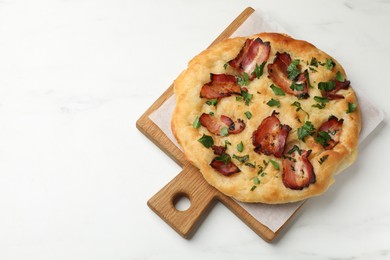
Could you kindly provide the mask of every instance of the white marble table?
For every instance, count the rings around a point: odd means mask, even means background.
[[[358,161],[341,175],[325,195],[308,201],[274,243],[267,244],[221,204],[217,204],[191,240],[181,238],[146,206],[146,201],[179,172],[180,168],[135,128],[135,122],[185,67],[188,60],[204,48],[247,6],[262,10],[297,37],[308,40],[338,59],[344,66],[353,84],[363,90],[386,114],[390,114],[390,64],[390,1],[281,1],[156,1],[14,1],[0,1],[0,259],[245,259],[390,259],[390,174],[388,168],[389,129],[386,120],[361,145]]]

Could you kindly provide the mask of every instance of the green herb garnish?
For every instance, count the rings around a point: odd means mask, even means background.
[[[304,90],[304,84],[298,84],[294,81],[293,80],[290,86],[290,90],[291,89],[294,91],[300,91]]]
[[[270,87],[275,95],[280,96],[285,96],[285,92],[280,88],[276,86],[275,86],[273,83]]]
[[[249,84],[249,77],[247,73],[245,71],[242,76],[238,76],[237,79],[237,84],[239,84],[241,86],[248,86]]]
[[[254,191],[257,187],[256,185],[253,185],[250,190],[250,191]]]
[[[319,82],[318,85],[318,89],[320,89],[320,90],[328,92],[334,89],[336,84],[335,83],[334,81],[329,81],[327,82]]]
[[[228,63],[226,63],[223,65],[225,70],[227,69]]]
[[[325,64],[325,66],[328,70],[332,70],[336,64],[335,63],[332,59],[328,59],[327,57]]]
[[[328,146],[328,141],[332,140],[331,139],[331,137],[328,132],[323,131],[319,131],[319,132],[316,138],[315,137],[315,141],[325,147]]]
[[[260,180],[257,176],[255,177],[254,177],[253,181],[255,185],[256,185],[260,184]]]
[[[299,63],[299,59],[295,59],[294,61],[293,59],[287,68],[287,75],[290,80],[294,80],[300,73],[300,72],[298,68]]]
[[[199,120],[199,116],[196,116],[195,120],[193,122],[193,127],[196,129],[200,127],[201,125],[200,121]]]
[[[245,106],[246,105],[248,106],[250,102],[253,97],[253,94],[249,94],[251,93],[245,91],[241,91],[241,95],[243,98],[245,102]]]
[[[302,109],[300,102],[296,101],[292,103],[291,106],[293,106],[297,107],[296,110],[297,112],[301,110],[306,113],[309,118],[309,113]]]
[[[224,153],[219,156],[215,158],[215,160],[224,162],[225,166],[226,165],[231,161],[231,158],[229,154],[225,153]]]
[[[255,164],[249,163],[251,162],[247,162],[243,165],[253,168],[257,167],[256,166],[256,161]]]
[[[242,141],[238,144],[237,145],[237,151],[242,152],[244,148],[244,146],[242,142]]]
[[[298,128],[298,132],[297,130],[298,135],[298,139],[303,141],[305,142],[304,138],[309,135],[313,135],[315,133],[315,129],[313,125],[310,121],[306,121],[302,127]]]
[[[336,76],[336,80],[340,82],[344,82],[345,81],[345,77],[342,75],[340,71],[337,71]]]
[[[314,100],[319,103],[316,104],[311,106],[321,109],[323,109],[325,107],[327,102],[329,102],[329,99],[327,97],[323,97],[316,96],[315,95]]]
[[[275,161],[271,159],[270,160],[270,161],[273,166],[276,170],[280,170],[279,164]]]
[[[318,67],[318,62],[316,58],[314,57],[312,57],[310,62],[310,66]]]
[[[222,127],[220,130],[220,136],[227,136],[229,134],[228,131],[228,127]]]
[[[210,148],[213,144],[214,146],[214,142],[212,137],[204,134],[203,135],[200,139],[197,140],[201,143],[207,148]]]
[[[280,103],[279,101],[272,98],[272,99],[267,102],[267,105],[271,107],[275,106],[279,108],[280,107]]]
[[[300,156],[302,152],[302,150],[296,145],[294,145],[292,149],[290,149],[287,153],[291,155],[292,154],[296,151],[297,151]]]
[[[216,99],[211,99],[206,101],[206,104],[210,106],[212,105],[215,106],[217,104],[218,100],[219,99],[214,98]]]
[[[346,112],[347,113],[351,113],[355,111],[357,107],[357,105],[353,103],[348,102],[348,108]]]
[[[249,159],[249,155],[242,156],[238,156],[234,154],[233,153],[233,158],[239,161],[239,162],[244,163],[248,161]]]
[[[256,76],[257,80],[258,79],[262,76],[264,67],[266,62],[263,62],[260,66],[257,64],[255,65],[255,69],[252,73],[252,75]]]
[[[247,111],[243,114],[245,114],[248,120],[252,118],[252,115],[250,111]]]

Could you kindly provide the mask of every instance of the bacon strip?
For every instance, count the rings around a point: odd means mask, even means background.
[[[271,47],[269,42],[264,42],[259,38],[254,39],[247,39],[244,45],[235,59],[229,61],[229,65],[237,70],[240,74],[247,73],[250,79],[252,79],[256,76],[254,72],[256,65],[260,66],[262,63],[267,61],[268,59]]]
[[[271,79],[275,84],[281,88],[287,93],[296,97],[304,99],[309,97],[308,90],[308,85],[307,78],[308,74],[307,70],[299,74],[295,83],[298,84],[303,85],[303,90],[295,90],[291,89],[291,84],[292,86],[293,80],[288,79],[287,69],[289,65],[290,65],[292,61],[290,56],[287,52],[281,53],[277,52],[273,63],[267,65],[269,75]]]
[[[225,153],[226,151],[226,147],[224,146],[211,145],[213,146],[211,147],[214,152],[214,154],[219,155],[221,155]]]
[[[235,173],[241,172],[240,171],[240,170],[234,163],[230,161],[227,163],[226,163],[222,161],[216,160],[216,158],[214,158],[210,164],[210,166],[222,174],[226,176],[229,176]]]
[[[340,120],[336,117],[335,116],[331,116],[328,120],[322,124],[318,130],[317,135],[318,137],[318,133],[323,131],[324,132],[328,133],[331,137],[332,139],[328,141],[327,142],[324,147],[327,150],[329,150],[336,146],[339,142],[342,130],[343,120],[344,119],[340,119]]]
[[[269,155],[273,154],[275,157],[280,158],[282,157],[285,147],[287,137],[291,129],[291,127],[287,125],[282,125],[279,120],[276,116],[277,113],[274,111],[271,116],[265,118],[259,126],[256,131],[253,132],[252,138],[253,144],[255,147],[255,152],[264,154]]]
[[[316,181],[316,177],[314,172],[313,167],[308,158],[311,154],[311,150],[308,151],[304,150],[294,151],[291,155],[291,157],[284,158],[282,162],[283,166],[283,175],[282,177],[285,187],[295,190],[300,190],[308,186]]]
[[[240,95],[241,94],[241,90],[240,86],[236,83],[236,77],[232,75],[222,74],[210,74],[210,82],[202,86],[200,93],[200,97],[202,98],[211,99],[215,99],[215,98],[219,99],[225,97],[231,96],[232,94],[236,94]]]
[[[220,132],[222,128],[227,126],[228,128],[228,133],[231,134],[237,134],[241,132],[245,129],[245,124],[243,120],[239,119],[235,122],[230,118],[228,116],[222,115],[221,116],[219,121],[217,118],[206,113],[203,113],[199,118],[199,123],[200,121],[201,125],[207,128],[209,132],[216,135],[220,135]]]
[[[329,91],[322,91],[322,95],[323,97],[327,97],[329,100],[342,99],[345,97],[341,95],[340,94],[336,94],[339,90],[344,89],[348,89],[350,85],[350,81],[348,80],[344,80],[343,82],[335,80],[334,79],[335,84],[335,88]]]

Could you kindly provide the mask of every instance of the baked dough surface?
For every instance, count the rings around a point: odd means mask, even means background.
[[[316,85],[320,82],[326,82],[335,78],[338,71],[347,78],[344,69],[335,59],[306,41],[297,40],[285,35],[273,33],[263,33],[249,37],[254,38],[259,37],[265,42],[270,42],[271,48],[269,56],[262,75],[259,79],[255,78],[246,88],[253,96],[248,106],[234,95],[220,99],[216,106],[206,104],[206,99],[200,97],[200,91],[203,85],[210,81],[210,73],[237,75],[236,71],[229,66],[223,66],[228,62],[236,57],[245,42],[246,38],[240,37],[225,40],[202,52],[190,61],[187,69],[174,81],[174,91],[176,95],[176,105],[172,119],[172,130],[183,150],[187,159],[200,170],[207,182],[225,194],[243,202],[259,202],[273,204],[292,202],[301,200],[324,193],[334,181],[334,175],[354,162],[357,156],[358,137],[361,127],[360,109],[359,104],[353,113],[345,113],[348,109],[348,103],[358,104],[355,93],[351,85],[347,90],[342,89],[337,93],[343,95],[345,99],[330,100],[322,110],[312,106],[318,103],[312,97],[321,96],[321,92]],[[279,112],[278,117],[281,123],[289,125],[292,129],[288,135],[286,148],[295,144],[306,150],[312,150],[309,159],[314,169],[316,181],[308,186],[300,190],[294,190],[286,187],[282,180],[283,169],[282,164],[282,158],[256,153],[252,141],[252,134],[261,123],[263,119],[271,115],[273,111]],[[276,96],[269,86],[274,83],[268,76],[267,65],[273,62],[277,52],[286,52],[290,54],[292,60],[296,59],[300,60],[301,71],[309,69],[311,60],[314,56],[320,63],[330,59],[336,64],[331,71],[324,66],[315,67],[315,71],[309,70],[310,83],[314,87],[309,89],[309,99],[299,99],[292,95]],[[305,121],[310,121],[317,130],[332,115],[344,120],[339,143],[332,150],[326,150],[314,140],[314,136],[308,136],[304,141],[298,140],[297,129],[302,126]],[[249,163],[256,164],[255,168],[249,167],[232,158],[241,171],[230,176],[225,176],[212,168],[210,163],[215,156],[212,149],[204,147],[198,140],[204,134],[213,137],[215,145],[224,146],[226,140],[232,145],[226,145],[228,154],[240,156],[249,155]],[[202,114],[211,112],[216,116],[226,115],[235,120],[239,118],[245,121],[246,127],[241,133],[224,136],[217,136],[212,134],[204,127],[194,128],[193,121]],[[280,107],[270,107],[267,103],[271,98],[279,100]],[[295,102],[300,102],[302,110],[297,111],[297,107],[291,106]],[[239,152],[236,145],[243,142],[243,151]],[[279,171],[270,163],[270,159],[280,166]],[[260,180],[255,189],[253,179],[257,176]],[[249,110],[252,116],[249,120],[245,114]],[[262,176],[259,175],[259,166],[263,167]],[[327,159],[321,163],[321,158]]]

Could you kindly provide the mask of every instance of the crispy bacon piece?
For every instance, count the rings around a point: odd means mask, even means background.
[[[215,99],[215,98],[219,99],[225,97],[231,96],[232,94],[236,94],[240,95],[241,94],[241,90],[240,86],[236,83],[236,77],[232,75],[222,74],[210,74],[210,82],[202,86],[200,93],[200,97],[202,98],[211,99]]]
[[[257,64],[259,67],[262,63],[267,61],[268,59],[271,47],[269,42],[264,42],[259,38],[255,39],[247,39],[244,45],[235,59],[229,61],[229,65],[237,70],[240,74],[247,73],[250,79],[252,79],[256,76],[254,72]]]
[[[329,91],[322,91],[322,95],[323,97],[327,97],[329,100],[342,99],[345,97],[339,94],[336,94],[339,90],[344,89],[348,89],[350,85],[350,81],[348,80],[344,80],[343,82],[335,80],[334,79],[335,85],[334,89],[333,89]]]
[[[235,122],[230,118],[228,116],[222,115],[221,116],[219,121],[216,117],[206,113],[203,113],[199,118],[199,122],[200,122],[202,126],[206,127],[210,133],[217,135],[220,135],[220,132],[222,128],[227,126],[228,128],[228,133],[231,134],[237,134],[241,132],[245,129],[245,124],[243,120],[239,119]]]
[[[341,134],[343,122],[343,119],[339,119],[335,116],[331,116],[328,120],[322,124],[318,130],[317,135],[318,137],[318,133],[323,132],[324,132],[328,133],[331,138],[331,139],[326,142],[324,146],[325,150],[329,150],[336,146],[339,142]]]
[[[218,157],[214,158],[210,164],[210,166],[222,174],[226,176],[229,176],[235,173],[241,172],[240,171],[240,170],[234,163],[230,161],[226,163],[223,161],[215,159]],[[228,156],[230,157],[231,156],[227,155]]]
[[[296,97],[304,99],[309,97],[308,90],[308,84],[307,80],[308,72],[307,70],[297,76],[295,83],[299,85],[303,85],[303,90],[292,89],[293,80],[288,78],[287,69],[289,65],[290,65],[292,61],[290,56],[287,52],[281,53],[277,52],[273,63],[267,65],[269,75],[271,79],[275,84],[281,88],[287,93]]]
[[[284,158],[282,162],[283,166],[283,174],[282,176],[283,180],[283,184],[288,188],[295,190],[300,190],[308,186],[316,181],[316,177],[314,172],[313,167],[308,158],[311,154],[311,150],[308,151],[304,150],[298,150],[300,151],[295,150],[289,157]]]
[[[226,151],[226,147],[224,146],[211,145],[213,146],[211,147],[214,152],[214,154],[219,155],[221,155],[225,153]]]
[[[264,154],[269,155],[273,154],[275,157],[280,158],[282,157],[285,147],[287,137],[291,129],[291,127],[287,125],[282,125],[279,120],[276,116],[277,113],[274,111],[271,116],[265,118],[259,126],[256,131],[253,132],[252,138],[253,144],[255,147],[255,152]]]

